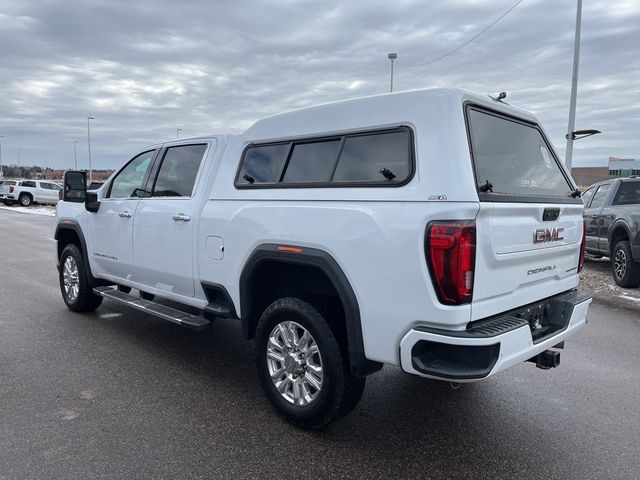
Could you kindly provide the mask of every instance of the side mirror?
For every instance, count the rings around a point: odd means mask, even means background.
[[[98,194],[95,192],[87,192],[86,195],[85,206],[86,210],[90,212],[95,213],[99,210],[100,204],[98,198]]]
[[[86,188],[86,172],[78,171],[66,171],[64,175],[63,200],[68,202],[83,203],[85,202],[87,193]]]

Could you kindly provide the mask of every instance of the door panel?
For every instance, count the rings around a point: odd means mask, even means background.
[[[588,207],[584,210],[583,215],[586,225],[586,248],[593,251],[601,251],[600,241],[602,222],[601,211],[611,185],[612,184],[603,184],[598,187],[592,198]]]
[[[88,253],[97,267],[99,272],[126,279],[132,279],[134,271],[132,237],[134,217],[139,199],[106,199],[102,201],[98,212],[90,216],[90,232],[91,238],[89,245],[91,249]]]
[[[138,282],[156,289],[191,297],[195,295],[194,271],[194,252],[197,247],[195,231],[198,201],[199,196],[194,194],[198,175],[208,144],[180,145],[167,148],[162,155],[162,160],[155,176],[150,183],[151,197],[141,199],[137,209],[133,232],[134,260]]]
[[[162,290],[186,296],[193,296],[195,292],[193,273],[193,252],[196,247],[194,234],[195,216],[195,199],[173,199],[151,198],[141,200],[136,214],[133,237],[137,282]]]
[[[89,245],[93,248],[88,253],[97,268],[97,272],[106,274],[129,280],[136,281],[134,276],[133,227],[137,208],[140,201],[137,195],[141,192],[147,180],[157,150],[153,150],[139,154],[126,164],[114,178],[107,193],[105,198],[101,198],[101,203],[99,211],[89,217],[91,239]]]

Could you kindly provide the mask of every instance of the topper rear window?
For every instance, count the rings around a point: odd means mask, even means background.
[[[579,203],[580,199],[570,197],[574,189],[562,169],[538,126],[474,106],[469,106],[466,112],[471,150],[480,200],[489,201],[546,201]]]

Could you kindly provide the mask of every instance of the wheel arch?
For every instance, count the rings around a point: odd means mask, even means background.
[[[57,266],[60,268],[59,260],[63,250],[68,245],[72,243],[77,245],[80,249],[84,259],[88,277],[89,283],[92,287],[100,286],[105,284],[103,281],[94,277],[91,270],[85,238],[80,226],[76,221],[70,220],[62,220],[56,227],[54,238],[57,242]]]
[[[625,239],[630,240],[631,238],[629,226],[622,220],[618,220],[609,230],[609,243],[609,256],[611,256],[617,243],[621,240]]]
[[[351,373],[355,376],[362,377],[379,370],[383,365],[365,358],[360,313],[356,296],[346,276],[334,258],[326,252],[318,249],[302,247],[285,247],[274,244],[264,244],[257,247],[249,257],[243,268],[240,278],[240,293],[241,323],[244,336],[248,339],[254,338],[258,320],[261,314],[259,303],[254,302],[255,289],[260,287],[256,283],[259,279],[260,269],[280,265],[290,268],[296,267],[313,270],[324,275],[335,291],[340,302],[344,316],[344,324],[346,336],[346,345]]]

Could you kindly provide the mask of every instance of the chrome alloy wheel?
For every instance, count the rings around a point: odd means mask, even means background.
[[[79,291],[79,272],[77,264],[73,257],[70,256],[66,258],[63,267],[63,280],[64,290],[70,302],[75,302],[78,297]]]
[[[627,265],[627,261],[625,252],[621,249],[616,251],[614,259],[614,270],[615,274],[618,279],[622,279],[626,273]]]
[[[313,337],[306,329],[296,322],[285,321],[275,326],[269,337],[266,354],[267,365],[272,382],[283,398],[290,403],[299,406],[307,406],[316,399],[322,390],[323,378],[322,358],[318,347]]]

